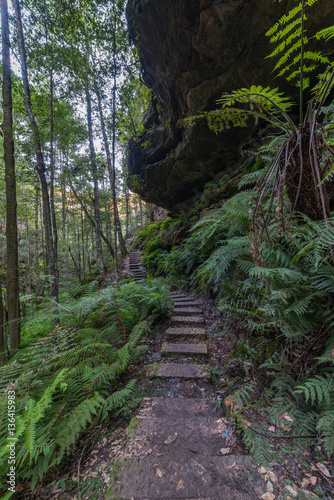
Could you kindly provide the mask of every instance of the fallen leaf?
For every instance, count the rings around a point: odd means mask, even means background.
[[[314,486],[315,485],[317,481],[317,477],[315,476],[310,476],[312,477],[307,477],[303,479],[301,485],[303,488],[307,488],[310,485]]]
[[[285,413],[283,416],[283,420],[284,419],[289,422],[293,422],[293,419],[287,414],[289,413]]]
[[[261,497],[261,499],[266,500],[273,500],[275,499],[275,495],[272,493],[268,492],[264,494]]]
[[[266,468],[262,467],[261,466],[258,470],[259,473],[263,474],[268,472]]]
[[[180,479],[177,487],[177,491],[181,489],[184,489],[183,481],[181,480]]]
[[[176,433],[174,434],[169,436],[164,442],[164,444],[169,445],[171,444],[177,439],[178,433]]]
[[[220,454],[222,455],[226,455],[230,453],[230,448],[223,448],[220,450]]]
[[[277,482],[278,480],[278,479],[275,473],[271,471],[269,471],[269,476],[271,481],[273,482]]]
[[[276,432],[276,430],[275,426],[270,426],[267,430],[271,432]]]
[[[238,409],[238,406],[234,397],[229,397],[225,399],[224,402],[225,405],[230,414],[231,414],[235,413]]]
[[[327,468],[324,464],[320,463],[317,463],[316,465],[321,472],[327,477],[331,477],[331,475]]]
[[[288,485],[286,485],[284,489],[286,491],[293,497],[296,498],[298,498],[298,494],[297,490],[295,490],[292,486]]]
[[[163,475],[163,474],[159,468],[157,468],[156,473],[156,474],[160,479]]]
[[[266,485],[266,488],[267,492],[273,493],[273,485],[269,480]]]

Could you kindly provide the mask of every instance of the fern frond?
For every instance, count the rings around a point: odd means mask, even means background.
[[[323,38],[327,40],[328,40],[334,37],[334,26],[330,26],[316,33],[316,37],[318,40]]]
[[[327,376],[316,375],[316,376],[312,378],[307,380],[304,384],[296,387],[295,392],[298,393],[303,393],[305,396],[306,402],[310,401],[312,405],[317,401],[320,403],[325,400],[327,404],[330,404],[330,391],[334,389],[333,380],[333,374],[327,374]]]

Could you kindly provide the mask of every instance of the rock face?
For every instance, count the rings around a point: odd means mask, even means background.
[[[287,89],[286,81],[272,78],[273,59],[265,59],[271,48],[264,32],[295,4],[295,0],[280,1],[266,0],[129,0],[127,10],[128,22],[131,36],[139,46],[144,83],[155,93],[145,125],[146,131],[137,142],[131,141],[129,147],[129,186],[145,200],[165,208],[177,210],[190,204],[205,182],[213,179],[218,172],[234,175],[238,173],[240,150],[248,141],[253,129],[231,129],[216,136],[208,128],[205,122],[201,121],[191,128],[183,128],[180,122],[184,118],[205,110],[214,109],[216,100],[225,92],[255,84],[278,86]],[[318,0],[308,24],[309,33],[334,23],[333,0]],[[334,55],[333,43],[327,42],[326,49],[329,54]],[[290,94],[296,91],[291,86]]]

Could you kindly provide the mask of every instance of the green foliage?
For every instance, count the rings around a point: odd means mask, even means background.
[[[112,286],[60,308],[61,321],[68,326],[58,327],[36,340],[32,334],[30,344],[0,368],[0,385],[1,391],[0,406],[1,424],[0,439],[0,476],[5,479],[7,472],[7,408],[9,391],[15,391],[15,404],[17,480],[31,479],[32,491],[38,480],[52,467],[60,464],[64,458],[73,448],[81,434],[93,423],[114,415],[128,404],[135,389],[135,379],[123,386],[121,377],[132,361],[145,351],[145,347],[138,345],[155,319],[162,318],[168,314],[168,299],[165,289],[159,280],[151,280],[146,287],[133,283],[123,285],[118,288]],[[4,480],[0,485],[5,490],[7,486]],[[45,310],[40,314],[45,317]]]
[[[248,376],[258,370],[272,381],[266,397],[273,401],[272,418],[278,422],[286,412],[292,417],[291,431],[296,434],[318,434],[328,455],[333,452],[333,406],[334,402],[333,381],[333,337],[328,339],[324,353],[318,359],[319,369],[302,376],[297,382],[287,367],[287,355],[302,342],[308,343],[320,329],[331,328],[334,321],[332,311],[334,284],[334,268],[331,255],[334,244],[334,218],[324,221],[312,221],[304,215],[296,215],[289,223],[284,232],[280,221],[273,218],[268,226],[268,232],[260,239],[254,229],[253,213],[256,193],[252,191],[242,191],[228,200],[222,208],[194,224],[182,242],[168,249],[155,246],[153,254],[148,253],[147,257],[159,258],[156,268],[158,273],[171,275],[180,282],[214,294],[218,299],[220,309],[226,313],[235,330],[243,333],[243,340],[238,343],[227,361],[231,366],[237,362]],[[270,440],[260,436],[246,426],[243,435],[246,445],[263,464],[272,458]],[[258,398],[259,386],[262,382],[255,377],[255,382],[246,383],[234,396],[242,409],[253,403],[255,390]],[[241,181],[241,186],[264,174],[260,171],[253,174],[247,174]],[[150,239],[155,239],[161,231],[161,224],[150,233]],[[282,350],[282,360],[275,356],[279,345]],[[264,208],[269,202],[265,196],[263,200]],[[270,156],[270,149],[263,153]]]
[[[272,89],[254,85],[249,88],[245,88],[239,89],[228,94],[224,94],[216,103],[220,105],[220,109],[215,110],[191,117],[183,121],[186,126],[192,126],[200,117],[205,117],[210,129],[217,133],[232,127],[246,127],[249,119],[252,117],[257,120],[261,118],[266,120],[283,131],[295,130],[295,126],[289,117],[287,113],[293,105],[292,101],[279,92],[278,88]]]
[[[303,90],[309,86],[310,82],[309,77],[304,77],[304,75],[315,71],[320,64],[330,64],[329,58],[325,57],[318,51],[305,51],[304,47],[308,44],[309,40],[303,25],[307,20],[307,10],[315,4],[318,0],[303,0],[302,2],[298,1],[298,5],[292,9],[270,28],[266,34],[270,38],[270,42],[276,44],[275,48],[268,57],[280,57],[273,70],[278,72],[278,76],[285,76],[288,82],[297,79],[297,85],[301,85]],[[316,38],[330,38],[333,26],[316,34]]]

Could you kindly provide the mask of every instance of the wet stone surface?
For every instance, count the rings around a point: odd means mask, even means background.
[[[207,348],[205,344],[199,344],[177,343],[169,343],[165,342],[162,346],[161,353],[163,355],[172,354],[185,353],[183,354],[206,355],[207,353]]]

